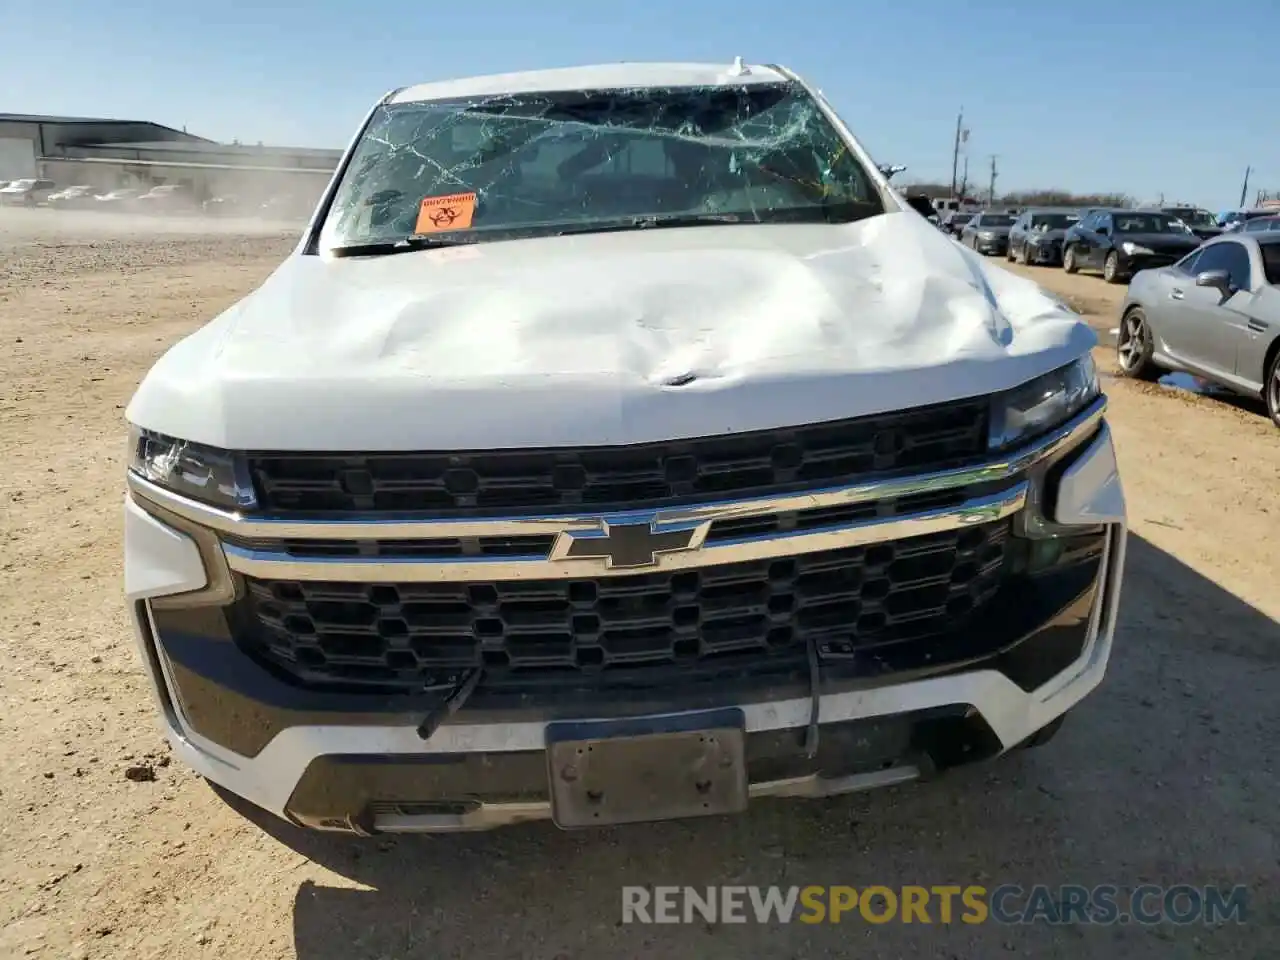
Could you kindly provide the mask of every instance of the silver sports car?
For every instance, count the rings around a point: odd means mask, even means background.
[[[1163,370],[1181,370],[1215,382],[1235,392],[1262,398],[1273,421],[1280,427],[1280,233],[1269,232],[1256,234],[1234,233],[1209,241],[1171,266],[1141,271],[1132,278],[1122,310],[1118,339],[1118,363],[1123,376],[1152,380]]]

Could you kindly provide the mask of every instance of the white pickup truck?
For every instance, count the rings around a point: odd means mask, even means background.
[[[756,796],[814,797],[897,783],[1048,740],[1066,712],[1100,683],[1110,654],[1126,539],[1125,505],[1085,323],[1036,285],[994,267],[932,229],[889,184],[822,95],[784,67],[736,64],[621,64],[465,79],[397,89],[375,105],[346,153],[295,251],[257,290],[169,350],[147,375],[126,411],[131,431],[124,562],[127,599],[166,733],[178,757],[226,791],[304,827],[355,832],[465,830],[546,817],[567,828],[740,811]]]

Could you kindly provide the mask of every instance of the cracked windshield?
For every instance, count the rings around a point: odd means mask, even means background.
[[[394,243],[427,236],[445,242],[708,222],[845,222],[883,212],[869,178],[814,99],[796,84],[772,84],[749,87],[582,91],[507,96],[466,101],[390,103],[379,107],[354,154],[322,233],[322,247],[341,248]]]

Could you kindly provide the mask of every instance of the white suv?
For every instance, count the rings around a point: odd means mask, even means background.
[[[547,816],[565,828],[736,811],[760,795],[818,796],[895,783],[1048,739],[1066,711],[1100,683],[1109,657],[1126,537],[1124,500],[1091,354],[1095,334],[1060,302],[941,236],[894,191],[821,95],[784,67],[625,63],[453,81],[395,90],[372,109],[295,251],[258,290],[165,353],[132,398],[125,551],[126,593],[167,734],[179,758],[226,790],[306,827],[362,832],[474,829]]]

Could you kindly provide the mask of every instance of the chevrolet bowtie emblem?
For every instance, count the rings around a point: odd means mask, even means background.
[[[661,524],[654,521],[602,521],[599,529],[587,531],[564,531],[559,534],[550,555],[550,560],[598,560],[606,569],[651,567],[658,565],[660,555],[696,550],[701,547],[711,526],[710,521]]]

